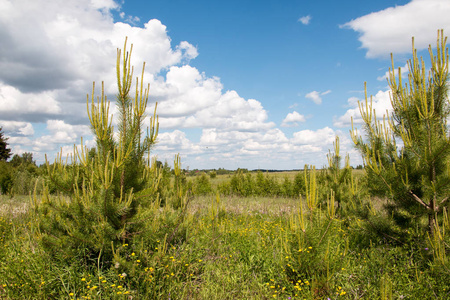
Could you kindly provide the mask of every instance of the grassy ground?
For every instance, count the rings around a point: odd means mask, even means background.
[[[394,227],[382,216],[370,211],[366,220],[359,218],[357,211],[332,217],[324,209],[301,213],[300,206],[306,210],[306,205],[298,199],[251,197],[247,198],[206,196],[197,197],[190,202],[188,214],[177,230],[176,238],[168,242],[168,235],[147,235],[147,240],[124,244],[116,250],[123,260],[106,267],[97,264],[96,258],[91,261],[81,255],[78,259],[65,260],[48,254],[39,242],[39,233],[34,226],[33,215],[28,209],[28,197],[9,198],[2,196],[0,200],[0,299],[275,299],[448,299],[450,286],[448,261],[440,265],[434,260],[431,248],[420,228],[405,230]],[[163,209],[165,215],[171,211]],[[361,202],[360,211],[365,206]]]

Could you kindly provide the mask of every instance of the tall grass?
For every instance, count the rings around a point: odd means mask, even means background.
[[[58,258],[50,257],[40,245],[37,232],[33,225],[33,216],[27,209],[26,198],[12,199],[2,196],[0,203],[2,210],[0,221],[0,298],[5,299],[270,299],[371,299],[444,299],[450,296],[449,266],[447,262],[441,263],[434,258],[434,249],[421,230],[412,228],[406,231],[391,224],[388,217],[373,210],[372,206],[362,200],[357,210],[343,216],[330,214],[326,209],[309,210],[306,201],[294,198],[243,197],[196,196],[190,203],[184,219],[180,222],[173,209],[168,206],[160,209],[161,217],[167,224],[162,226],[159,234],[144,237],[114,249],[116,261],[108,267],[98,264],[95,257],[82,257],[68,261],[64,259],[64,248]]]

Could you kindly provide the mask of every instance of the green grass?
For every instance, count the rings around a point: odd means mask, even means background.
[[[34,226],[32,211],[28,211],[28,197],[0,197],[0,299],[362,299],[445,299],[450,297],[449,264],[440,264],[434,260],[431,247],[420,228],[405,230],[395,227],[386,216],[371,211],[365,220],[355,211],[334,219],[328,217],[324,210],[300,213],[300,199],[258,197],[234,197],[198,196],[190,202],[187,215],[178,229],[177,236],[168,243],[169,235],[138,240],[115,249],[121,260],[108,266],[99,265],[96,258],[81,256],[65,261],[63,248],[60,256],[52,257],[41,246],[38,232]],[[380,233],[379,228],[393,228],[391,232]]]

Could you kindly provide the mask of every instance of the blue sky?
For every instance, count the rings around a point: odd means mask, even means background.
[[[450,32],[450,0],[379,1],[174,1],[48,0],[0,0],[0,58],[0,122],[14,153],[32,152],[38,163],[43,163],[45,152],[51,159],[61,147],[64,154],[72,152],[74,144],[79,145],[82,135],[88,146],[94,145],[85,108],[86,94],[91,92],[93,80],[99,85],[103,79],[110,100],[114,102],[115,82],[115,50],[123,46],[125,35],[134,44],[132,61],[138,71],[145,60],[147,64],[145,80],[151,84],[149,114],[157,100],[161,127],[159,141],[152,154],[170,163],[176,153],[181,153],[183,166],[193,168],[229,168],[298,169],[309,163],[320,167],[326,164],[326,156],[337,134],[341,138],[341,152],[350,154],[353,166],[362,162],[354,149],[349,134],[351,115],[360,124],[357,101],[364,99],[364,81],[380,115],[390,108],[389,91],[385,77],[390,65],[390,52],[394,54],[396,67],[404,67],[411,54],[411,37],[415,36],[416,46],[426,58],[428,44],[435,44],[437,28]]]

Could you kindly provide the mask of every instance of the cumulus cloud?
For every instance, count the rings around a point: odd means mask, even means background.
[[[311,100],[316,104],[318,104],[318,105],[322,103],[322,97],[320,97],[328,94],[331,93],[331,90],[328,90],[324,92],[313,91],[305,95],[305,97]]]
[[[363,121],[360,112],[358,101],[361,101],[364,105],[366,100],[353,97],[348,99],[348,106],[350,107],[345,113],[345,114],[339,117],[334,120],[333,125],[340,128],[345,127],[351,126],[351,118],[353,118],[354,125],[359,125],[363,124]],[[375,109],[377,119],[382,120],[384,114],[385,116],[387,111],[389,114],[392,110],[392,107],[390,99],[390,90],[385,91],[378,91],[376,95],[372,97],[372,108]]]
[[[167,98],[160,97],[160,102],[158,108],[158,113],[160,116],[160,128],[218,128],[221,130],[230,130],[253,131],[268,130],[276,125],[272,122],[268,122],[268,116],[266,111],[260,102],[254,99],[244,100],[237,92],[232,90],[222,93],[222,85],[218,78],[207,78],[196,69],[189,66],[172,67],[167,74],[167,81],[160,83],[156,89],[164,90]]]
[[[181,153],[185,168],[193,163],[196,168],[216,168],[223,167],[225,163],[228,168],[257,168],[278,169],[283,168],[290,169],[303,168],[305,164],[312,164],[322,168],[325,161],[328,150],[332,148],[336,135],[340,135],[341,153],[354,153],[352,141],[340,131],[335,131],[328,127],[315,130],[304,130],[296,132],[290,138],[278,128],[270,129],[264,132],[224,131],[217,128],[207,128],[202,130],[199,142],[194,142],[183,132],[179,130],[163,133],[154,153],[158,156],[158,160],[167,160],[170,164],[175,154]]]
[[[409,73],[408,63],[404,65],[406,66],[400,67],[400,72],[402,76],[402,78],[405,78],[405,75]],[[385,80],[389,79],[389,71],[388,71],[382,76],[377,77],[377,80],[382,81],[387,81]],[[398,75],[398,69],[397,67],[394,71],[395,76],[397,77]]]
[[[333,143],[336,134],[333,129],[329,128],[330,127],[326,127],[315,131],[311,130],[304,130],[294,133],[292,140],[291,140],[293,144],[304,145],[329,145]]]
[[[147,71],[152,74],[176,64],[185,59],[192,59],[197,55],[195,47],[184,41],[173,49],[165,27],[159,20],[149,20],[142,28],[119,22],[114,22],[109,11],[119,6],[113,1],[70,0],[59,3],[61,1],[33,1],[32,5],[28,1],[16,0],[13,5],[6,0],[0,14],[0,34],[2,38],[0,70],[0,79],[7,85],[13,86],[22,92],[36,92],[72,88],[81,81],[88,83],[77,90],[84,93],[92,80],[104,80],[114,85],[115,52],[117,47],[122,47],[125,35],[131,41],[140,45],[133,50],[133,61],[137,67],[149,58],[147,64]]]
[[[9,135],[16,136],[32,136],[34,133],[34,129],[32,124],[28,122],[12,121],[4,121],[0,122],[0,124],[1,128],[2,126],[2,130],[9,133]]]
[[[86,114],[86,94],[92,90],[92,81],[96,81],[97,96],[103,79],[109,100],[113,100],[116,92],[115,65],[116,49],[123,47],[124,37],[128,35],[128,46],[133,43],[132,65],[136,66],[134,75],[140,75],[140,66],[146,61],[144,80],[151,84],[148,114],[153,114],[154,101],[158,101],[158,111],[161,130],[154,153],[161,159],[171,161],[176,153],[180,153],[187,164],[194,163],[197,168],[240,167],[254,168],[262,163],[269,168],[301,168],[306,163],[316,164],[324,160],[328,148],[332,147],[335,132],[329,128],[296,132],[291,136],[286,136],[269,118],[269,113],[258,99],[245,99],[235,90],[224,90],[220,78],[209,76],[188,64],[199,55],[197,48],[187,41],[173,44],[164,25],[158,20],[148,20],[139,27],[134,24],[141,21],[122,12],[117,0],[17,0],[13,1],[0,0],[0,83],[0,124],[4,129],[14,153],[33,152],[36,160],[42,162],[45,153],[53,154],[61,148],[64,154],[73,152],[73,145],[80,147],[80,136],[84,137],[85,144],[91,147],[96,144],[91,135]],[[294,110],[283,121],[283,126],[291,126],[304,121],[305,117]],[[306,96],[316,103],[321,104],[321,97],[329,93],[314,91]],[[117,12],[120,19],[115,21],[111,11]],[[111,110],[116,110],[113,103]]]
[[[141,28],[113,20],[111,10],[120,10],[120,5],[114,0],[84,0],[50,1],[38,0],[31,2],[23,0],[9,1],[0,1],[0,36],[2,40],[0,48],[0,123],[4,125],[6,133],[11,136],[18,135],[30,136],[29,140],[17,141],[18,147],[29,147],[37,151],[50,151],[57,148],[59,143],[76,142],[85,131],[76,129],[79,124],[86,124],[85,94],[92,90],[92,82],[104,80],[106,93],[113,96],[116,92],[115,79],[115,63],[116,49],[123,47],[125,35],[132,42],[140,46],[133,49],[133,64],[138,67],[147,60],[145,78],[149,81],[156,78],[158,73],[176,65],[186,63],[198,55],[196,48],[184,40],[177,45],[172,45],[165,26],[158,20],[150,20]],[[48,124],[43,132],[35,132],[36,124]],[[97,83],[97,93],[101,84]],[[59,127],[56,131],[54,123]],[[123,18],[129,17],[122,13]]]
[[[436,39],[436,29],[444,29],[447,33],[450,29],[450,20],[448,16],[450,13],[450,2],[446,0],[414,0],[405,5],[392,7],[357,18],[341,26],[341,28],[348,28],[354,30],[360,34],[359,40],[362,45],[361,47],[367,49],[366,57],[385,57],[391,53],[405,53],[411,51],[411,37],[415,36],[415,47],[420,50],[426,48],[430,44],[434,47]]]
[[[73,125],[65,123],[63,120],[48,120],[46,128],[51,134],[41,136],[32,141],[33,150],[38,152],[42,151],[46,151],[53,150],[59,146],[70,146],[81,141],[79,139],[80,135],[85,137],[90,136],[90,130],[89,126],[85,125]]]
[[[158,137],[158,151],[171,152],[181,151],[185,154],[198,152],[199,146],[193,143],[186,137],[186,133],[179,130],[173,130],[175,131],[162,133]]]
[[[306,15],[308,16],[304,16],[298,19],[298,22],[300,22],[304,25],[308,25],[310,22],[312,18],[310,15]]]
[[[302,115],[295,111],[293,112],[288,114],[282,122],[281,126],[284,127],[291,127],[298,126],[298,123],[303,122],[307,121],[306,120],[305,116]]]
[[[61,107],[56,98],[56,92],[52,91],[41,91],[34,93],[22,92],[15,87],[5,84],[0,81],[0,120],[25,120],[37,122],[45,120],[47,117],[61,114],[62,110]]]

